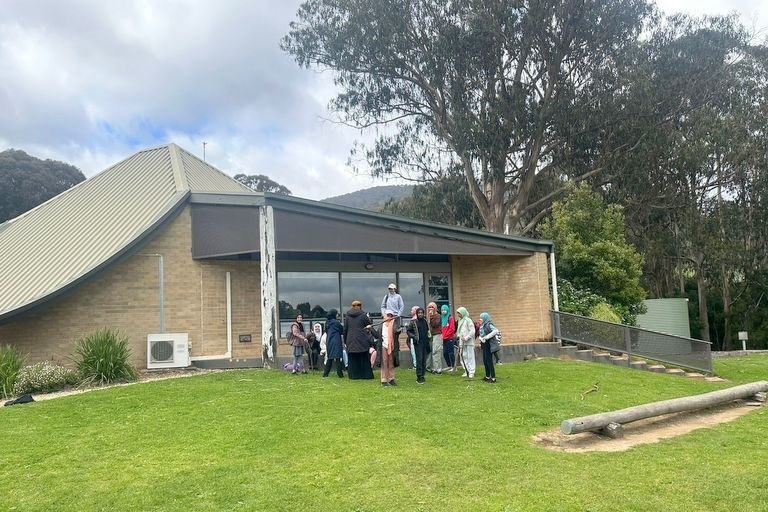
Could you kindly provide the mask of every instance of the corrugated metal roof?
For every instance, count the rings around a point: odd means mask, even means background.
[[[0,319],[28,308],[70,287],[121,255],[176,210],[192,192],[202,193],[255,194],[246,187],[173,144],[169,144],[139,152],[16,218],[0,226]]]

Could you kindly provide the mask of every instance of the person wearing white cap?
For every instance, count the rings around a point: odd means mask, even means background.
[[[403,299],[397,292],[397,287],[395,283],[390,283],[388,286],[388,292],[384,297],[381,304],[381,310],[382,318],[387,318],[387,314],[391,314],[394,318],[394,322],[392,326],[394,339],[394,350],[399,353],[399,337],[401,329],[401,316],[405,307]]]

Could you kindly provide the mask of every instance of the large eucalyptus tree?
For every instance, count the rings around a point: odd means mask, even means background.
[[[588,134],[606,142],[613,121],[600,114],[609,103],[625,119],[632,116],[616,104],[629,86],[622,77],[627,51],[634,48],[653,9],[645,0],[454,0],[308,0],[301,6],[282,45],[303,66],[332,70],[341,91],[331,104],[341,121],[359,128],[382,127],[374,147],[363,150],[375,174],[415,173],[428,180],[440,179],[457,165],[466,179],[469,191],[488,231],[526,233],[545,215],[553,191],[531,200],[537,181],[557,176],[557,181],[582,179],[597,172],[602,166],[580,167],[562,164],[572,143]]]

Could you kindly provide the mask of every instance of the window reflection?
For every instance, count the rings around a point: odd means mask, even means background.
[[[405,306],[402,316],[410,317],[411,308],[414,306],[425,308],[426,304],[424,298],[423,274],[419,273],[401,273],[399,276],[399,292],[403,299]]]
[[[341,278],[341,297],[345,312],[348,310],[353,300],[358,299],[362,302],[362,309],[367,312],[373,318],[381,318],[380,306],[383,299],[387,292],[387,287],[389,283],[396,282],[396,273],[383,273],[367,272],[365,273],[342,273]]]
[[[280,333],[287,333],[297,314],[301,313],[304,318],[305,332],[308,332],[308,327],[316,321],[324,322],[330,309],[334,308],[339,309],[339,285],[338,272],[278,272],[278,297],[280,328]]]
[[[427,302],[434,302],[438,305],[438,310],[444,305],[449,305],[450,295],[450,280],[448,274],[429,274],[427,280]]]
[[[313,324],[318,322],[324,325],[328,311],[333,308],[339,310],[339,320],[349,309],[353,300],[358,299],[362,302],[364,311],[368,312],[372,318],[381,319],[380,306],[387,292],[387,284],[395,282],[405,304],[403,315],[410,317],[411,306],[425,307],[428,302],[434,301],[440,306],[449,302],[450,274],[427,274],[426,293],[423,273],[366,272],[279,272],[277,280],[278,290],[279,318],[280,336],[284,337],[298,313],[303,314],[305,331],[309,333]]]

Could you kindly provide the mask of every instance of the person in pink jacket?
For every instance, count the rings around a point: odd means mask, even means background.
[[[455,337],[456,331],[456,325],[454,317],[450,313],[450,309],[448,305],[443,305],[441,308],[441,331],[443,347],[443,356],[447,365],[445,371],[453,372],[455,368],[455,351],[456,341]]]

